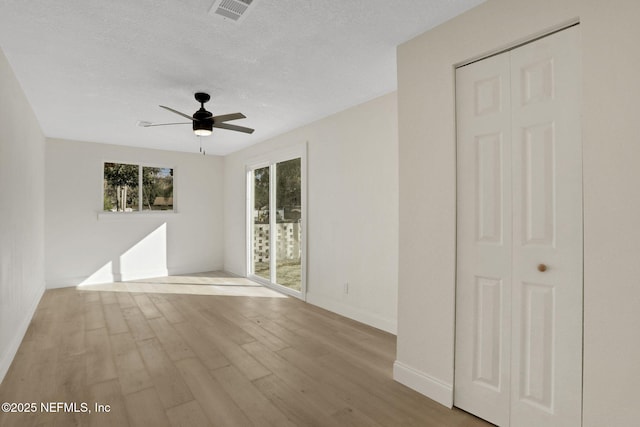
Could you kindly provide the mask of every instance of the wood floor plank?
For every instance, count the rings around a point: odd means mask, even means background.
[[[111,411],[102,413],[74,413],[0,414],[1,427],[170,425],[175,426],[272,426],[471,427],[489,426],[485,422],[457,409],[451,410],[394,381],[391,374],[396,344],[394,336],[295,299],[281,296],[265,289],[256,294],[256,284],[240,278],[210,273],[104,285],[94,288],[47,290],[43,296],[10,368],[0,386],[0,402],[85,402],[109,405]],[[227,285],[234,287],[232,293],[220,287]],[[164,291],[163,286],[168,286],[170,293],[153,293]],[[247,296],[240,296],[246,286]]]
[[[140,294],[133,297],[137,305],[141,311],[145,318],[150,319],[163,316],[157,308],[150,299],[148,295],[144,294]]]
[[[223,335],[210,330],[206,331],[201,331],[202,333],[213,337],[216,341],[220,350],[230,362],[240,370],[248,379],[253,380],[260,378],[267,375],[271,374],[271,371],[267,368],[259,361],[240,346],[228,339]]]
[[[86,396],[89,388],[87,384],[87,371],[84,369],[78,369],[78,367],[83,365],[84,354],[69,356],[62,356],[58,359],[57,368],[55,371],[56,376],[54,380],[55,388],[55,396],[58,401],[74,401],[77,396]]]
[[[166,320],[170,323],[175,323],[184,322],[185,320],[181,313],[177,310],[169,300],[170,298],[167,296],[159,294],[154,294],[149,297],[153,303],[162,314]]]
[[[279,337],[262,327],[256,322],[238,314],[226,313],[228,314],[223,314],[223,317],[239,327],[252,337],[255,341],[256,339],[273,351],[277,351],[285,348],[289,346],[289,344]]]
[[[256,338],[239,326],[230,321],[223,316],[225,308],[223,304],[220,304],[220,301],[216,300],[216,309],[214,310],[206,306],[201,307],[199,311],[204,318],[208,327],[222,333],[236,344],[241,345],[255,341]]]
[[[245,414],[256,426],[291,427],[297,426],[284,414],[245,377],[233,366],[228,366],[215,370],[211,371],[213,376]]]
[[[106,327],[106,322],[105,320],[101,302],[97,301],[95,302],[90,302],[85,304],[85,330],[91,330],[98,329]]]
[[[85,303],[94,303],[101,302],[100,299],[101,301],[100,293],[98,292],[83,292],[83,296]]]
[[[106,292],[100,292],[100,298],[101,302],[103,305],[112,304],[116,304],[118,303],[115,292],[110,292],[104,291]]]
[[[261,378],[253,382],[256,387],[284,414],[297,426],[322,427],[341,427],[339,420],[333,418],[323,410],[318,408],[295,388],[283,381],[276,375],[272,374]]]
[[[86,367],[88,385],[117,378],[117,373],[112,355],[113,355],[106,328],[85,331],[85,338],[87,349],[85,361]]]
[[[194,398],[189,388],[182,378],[176,366],[166,354],[161,344],[157,338],[146,340],[136,343],[160,398],[165,408],[170,408],[177,405],[191,401]]]
[[[116,367],[123,394],[128,394],[151,387],[153,383],[139,352],[135,342],[128,332],[109,336],[113,350]]]
[[[182,376],[209,419],[215,426],[242,427],[249,427],[254,425],[251,422],[218,382],[214,379],[206,368],[197,358],[180,360],[176,364]]]
[[[123,315],[133,338],[136,341],[144,340],[155,337],[155,335],[141,311],[138,307],[128,307],[122,310]]]
[[[125,401],[130,427],[147,427],[151,426],[158,427],[170,427],[170,423],[167,417],[161,402],[154,388],[148,388],[129,395]]]
[[[102,405],[109,405],[109,412],[97,412],[93,411],[89,418],[89,425],[92,427],[129,427],[129,422],[124,397],[118,380],[111,380],[92,385],[89,389],[89,400],[94,406],[94,410],[96,403]]]
[[[331,415],[349,407],[349,404],[339,399],[332,390],[330,391],[323,387],[321,383],[315,380],[299,369],[288,362],[277,354],[272,352],[260,342],[246,344],[242,347],[259,360],[275,375],[289,385],[298,388],[299,392],[315,405],[323,410],[326,415]]]
[[[220,330],[218,325],[212,322],[211,318],[206,316],[198,308],[193,308],[188,312],[191,320],[190,325],[192,325],[197,329],[199,334],[215,343],[218,350],[249,379],[254,380],[272,373],[267,369],[252,356],[247,353],[238,343],[234,341],[227,335],[225,330]]]
[[[199,403],[194,400],[181,405],[179,405],[167,410],[167,415],[172,427],[204,427],[212,425],[210,421],[207,418]]]
[[[371,393],[363,387],[345,379],[344,377],[321,365],[317,362],[317,358],[313,358],[291,347],[277,353],[287,361],[335,392],[336,396],[343,401],[369,415],[381,425],[391,427],[399,426],[410,427],[419,427],[419,424],[415,424],[411,418],[404,413],[394,413],[385,409],[388,402]],[[337,412],[334,416],[346,424],[349,413],[348,408]]]
[[[166,352],[173,361],[183,360],[182,359],[195,357],[195,355],[191,349],[185,341],[170,323],[163,317],[159,317],[157,318],[149,319],[148,322],[155,335],[161,343]]]
[[[216,369],[230,365],[230,362],[218,349],[215,342],[207,335],[201,333],[189,323],[185,322],[172,325],[204,365],[210,370]]]
[[[133,298],[131,293],[127,292],[119,291],[120,292],[116,292],[116,298],[121,308],[123,309],[136,306],[137,305]]]
[[[66,322],[61,325],[62,328],[67,331],[60,339],[59,343],[60,345],[60,350],[63,357],[69,357],[82,354],[86,352],[85,333],[83,323],[83,318],[76,323],[74,322]]]
[[[252,320],[257,323],[266,330],[279,337],[289,345],[286,347],[293,347],[311,356],[317,357],[321,355],[329,353],[332,350],[317,340],[297,333],[282,326],[279,322],[262,317],[256,317]]]
[[[103,310],[105,318],[106,324],[110,334],[117,334],[127,332],[129,331],[127,324],[122,313],[121,308],[118,304],[107,304],[103,306]]]

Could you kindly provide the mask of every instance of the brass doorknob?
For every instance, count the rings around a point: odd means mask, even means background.
[[[547,266],[546,265],[541,263],[537,267],[538,271],[543,272],[545,272],[547,270]]]

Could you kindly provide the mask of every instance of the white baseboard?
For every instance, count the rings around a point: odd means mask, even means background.
[[[89,280],[92,276],[84,276],[66,277],[46,280],[46,289],[56,289],[69,287],[73,287],[77,286],[81,284],[95,284],[113,282],[113,274],[109,277],[104,277],[102,281],[93,281]]]
[[[438,379],[432,377],[425,373],[411,367],[396,360],[393,367],[393,379],[406,386],[449,408],[453,408],[453,386]]]
[[[221,265],[211,266],[194,265],[192,266],[183,266],[175,268],[173,267],[168,269],[168,275],[183,275],[205,273],[215,271],[225,271]]]
[[[118,282],[137,280],[158,277],[164,277],[169,275],[169,270],[160,268],[158,269],[142,271],[131,271],[118,273],[114,273],[113,281]]]
[[[148,271],[136,271],[120,273],[102,272],[88,276],[78,276],[48,279],[46,282],[46,289],[52,289],[71,287],[75,287],[81,285],[91,285],[142,279],[172,275],[187,274],[221,270],[221,268],[207,268],[203,269],[201,266],[194,268],[183,267],[168,269],[160,269]]]
[[[38,292],[31,305],[28,309],[25,316],[20,323],[7,347],[5,352],[1,355],[0,362],[0,385],[9,369],[29,326],[39,303],[45,291],[45,287],[43,285]]]
[[[317,306],[341,315],[392,334],[397,335],[397,320],[385,318],[345,304],[335,300],[309,292],[306,295],[306,302]]]

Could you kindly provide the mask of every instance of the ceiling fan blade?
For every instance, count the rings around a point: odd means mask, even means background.
[[[168,107],[161,105],[160,106],[160,107],[167,110],[184,117],[191,120],[195,120],[193,117],[178,111]]]
[[[255,130],[250,128],[239,126],[223,123],[218,123],[214,122],[213,125],[214,128],[218,128],[236,131],[252,134]]]
[[[174,125],[178,125],[193,124],[190,122],[183,122],[179,123],[172,123],[154,124],[149,124],[141,125],[142,127],[146,127],[163,126]]]
[[[246,118],[243,113],[232,113],[230,114],[221,115],[215,116],[213,118],[214,122],[220,123],[228,121]]]

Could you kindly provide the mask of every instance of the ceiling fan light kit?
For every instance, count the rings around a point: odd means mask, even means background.
[[[212,134],[213,122],[213,114],[204,109],[204,104],[210,100],[210,95],[200,92],[194,94],[194,96],[197,101],[201,103],[201,107],[193,116],[194,120],[192,125],[195,135],[200,136],[208,136]]]
[[[225,123],[228,121],[246,118],[242,113],[234,113],[215,116],[204,108],[204,104],[210,100],[210,95],[202,92],[198,92],[193,96],[201,105],[200,109],[191,116],[168,107],[160,105],[160,107],[192,121],[191,122],[183,123],[152,124],[148,122],[139,121],[138,125],[143,127],[162,126],[184,124],[192,124],[192,128],[195,135],[200,136],[210,136],[214,127],[224,129],[242,132],[250,134],[254,132],[254,129]]]
[[[212,134],[212,130],[210,129],[203,128],[203,129],[194,129],[194,133],[195,135],[200,136],[208,136]],[[194,128],[196,127],[196,124],[194,122]]]

